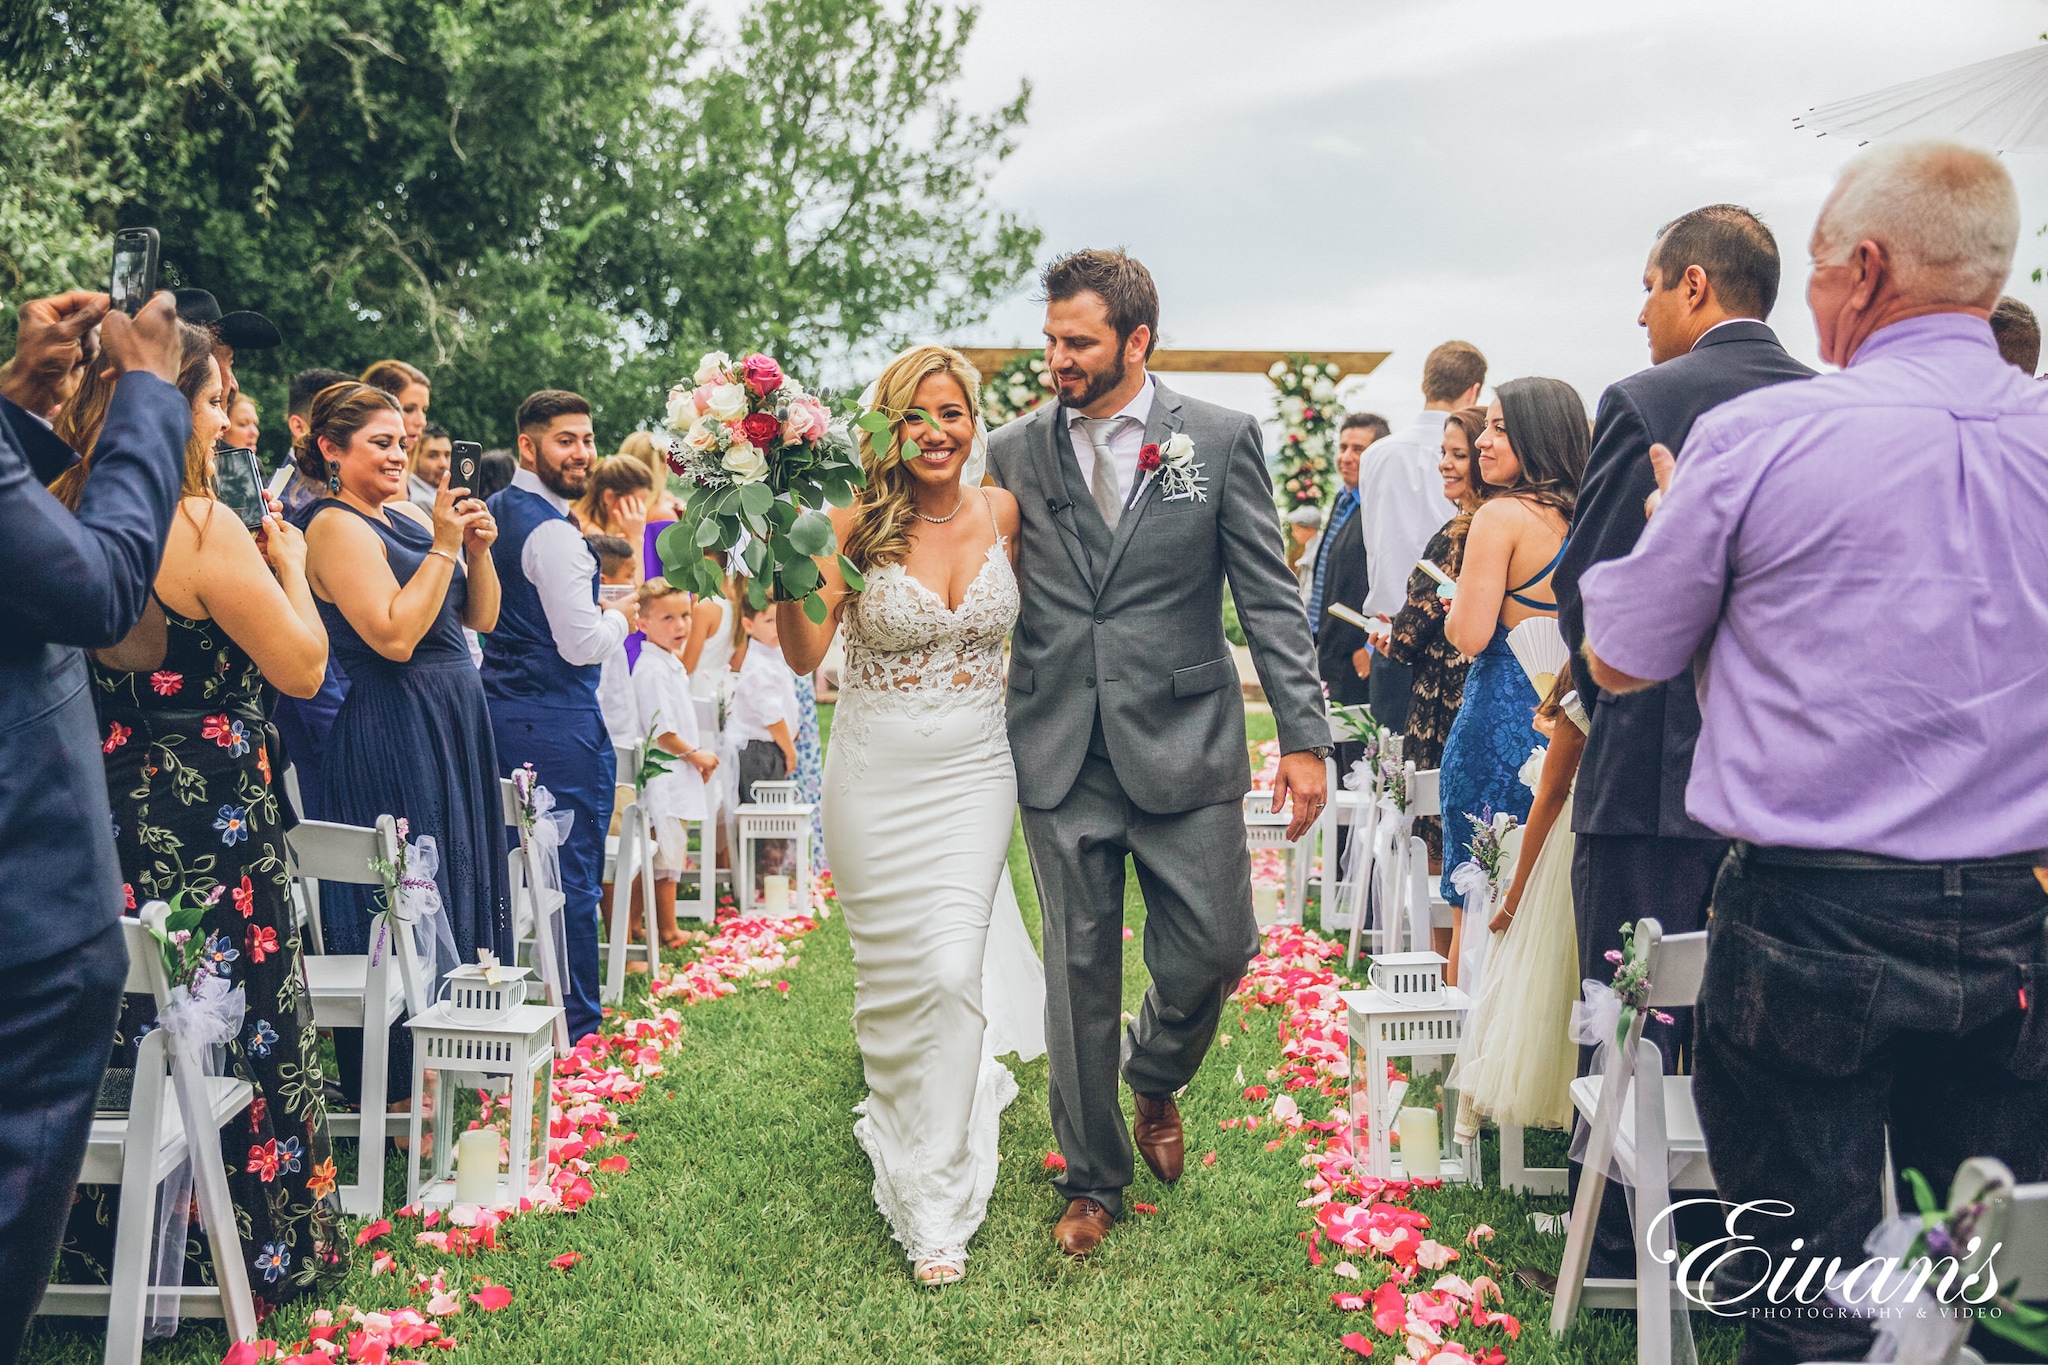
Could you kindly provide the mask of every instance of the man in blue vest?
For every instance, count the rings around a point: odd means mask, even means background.
[[[584,494],[596,451],[589,404],[579,394],[545,389],[526,398],[517,412],[519,468],[510,486],[488,500],[500,532],[492,551],[504,595],[496,629],[484,637],[483,677],[499,758],[506,774],[529,762],[562,811],[573,812],[574,822],[560,852],[569,975],[565,1004],[569,1034],[577,1040],[599,1028],[599,903],[606,840],[613,807],[616,760],[596,696],[601,663],[632,629],[632,603],[598,605],[599,566],[584,539],[569,502]]]

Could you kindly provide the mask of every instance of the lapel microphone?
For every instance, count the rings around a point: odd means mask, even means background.
[[[1061,502],[1048,496],[1046,503],[1049,513],[1056,517],[1061,513],[1068,510],[1074,505],[1070,502]]]

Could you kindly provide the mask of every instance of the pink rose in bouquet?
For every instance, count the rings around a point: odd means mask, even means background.
[[[794,399],[787,405],[787,413],[783,427],[784,440],[792,443],[821,439],[829,429],[830,415],[822,401],[806,393]]]
[[[741,365],[744,382],[757,394],[765,397],[775,392],[784,382],[784,375],[777,361],[765,354],[756,353],[745,356]]]
[[[713,389],[718,386],[714,383],[699,384],[691,391],[691,401],[696,411],[700,415],[708,411],[710,398]]]

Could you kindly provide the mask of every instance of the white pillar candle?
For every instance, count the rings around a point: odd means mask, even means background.
[[[1399,1128],[1403,1174],[1409,1178],[1428,1178],[1441,1176],[1440,1132],[1437,1112],[1433,1108],[1407,1107],[1399,1112]]]
[[[1254,906],[1256,923],[1261,926],[1269,926],[1278,922],[1280,907],[1280,887],[1272,884],[1254,885]]]
[[[460,1134],[457,1147],[455,1203],[489,1205],[497,1203],[499,1168],[500,1136],[494,1128],[469,1129]]]
[[[786,917],[790,909],[791,879],[785,874],[770,874],[763,878],[764,896],[764,911],[766,915],[777,918]]]

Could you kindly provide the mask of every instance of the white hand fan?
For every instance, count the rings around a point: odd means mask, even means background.
[[[1555,618],[1544,616],[1530,618],[1512,629],[1508,636],[1509,647],[1529,677],[1539,698],[1548,696],[1559,672],[1567,665],[1569,653]]]

